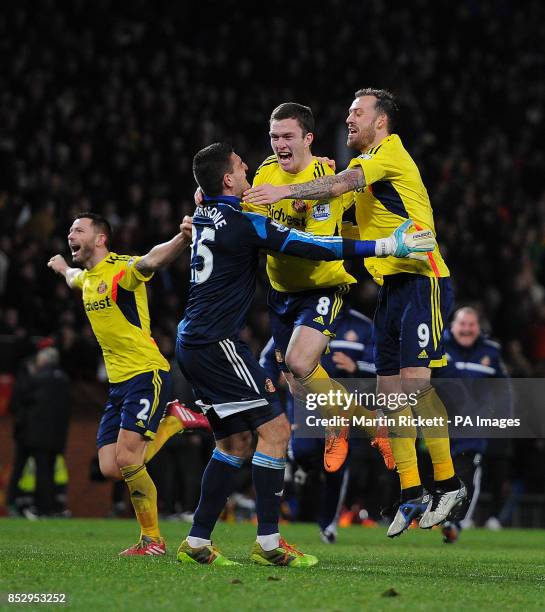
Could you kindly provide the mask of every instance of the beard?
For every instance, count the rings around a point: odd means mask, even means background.
[[[360,130],[356,136],[356,141],[355,139],[351,143],[349,139],[346,144],[353,149],[357,149],[359,151],[364,151],[370,147],[373,143],[375,139],[376,133],[375,128],[369,126]]]
[[[93,248],[89,246],[81,245],[79,250],[72,256],[72,260],[74,263],[83,264],[87,261],[92,254]]]

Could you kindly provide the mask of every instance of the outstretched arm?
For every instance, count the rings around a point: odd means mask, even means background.
[[[81,272],[81,268],[73,268],[69,267],[63,256],[59,254],[57,254],[50,259],[47,265],[56,273],[64,277],[67,283],[70,288],[74,288],[72,283],[74,278]]]
[[[180,226],[180,233],[167,242],[159,244],[155,246],[134,265],[136,269],[145,276],[149,276],[157,270],[171,263],[190,243],[190,239],[187,235],[187,222],[185,217],[183,222]]]
[[[339,237],[319,236],[288,228],[259,215],[251,213],[243,213],[253,225],[252,240],[253,244],[259,248],[318,261],[327,261],[373,257],[383,257],[392,256],[400,258],[406,257],[424,260],[428,259],[426,253],[434,250],[436,243],[432,230],[425,230],[409,234],[407,232],[413,224],[410,220],[405,221],[388,237],[375,240],[350,240]]]
[[[248,189],[243,195],[244,201],[255,204],[271,204],[285,198],[302,199],[319,199],[336,197],[344,193],[363,188],[366,184],[364,173],[360,166],[347,169],[336,175],[324,176],[309,182],[282,186],[275,186],[265,183]]]

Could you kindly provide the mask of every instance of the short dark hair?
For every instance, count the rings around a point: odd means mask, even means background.
[[[232,172],[233,168],[232,159],[233,147],[229,144],[221,142],[216,142],[200,150],[193,158],[193,173],[196,181],[201,189],[207,196],[216,197],[222,194],[223,190],[223,178],[226,173]]]
[[[310,132],[313,132],[315,127],[315,122],[311,108],[294,102],[287,102],[279,105],[272,111],[269,123],[275,120],[294,119],[297,121],[303,132],[303,136]]]
[[[105,234],[106,237],[105,246],[109,249],[112,241],[113,233],[111,226],[107,219],[99,214],[92,212],[83,212],[78,214],[75,218],[75,220],[78,219],[87,218],[91,220],[94,227],[98,229],[99,232]]]
[[[391,134],[397,125],[397,117],[399,110],[397,102],[394,96],[390,91],[384,89],[364,88],[355,92],[355,96],[356,98],[364,96],[374,96],[376,99],[375,107],[379,113],[384,113],[388,119],[388,129]]]

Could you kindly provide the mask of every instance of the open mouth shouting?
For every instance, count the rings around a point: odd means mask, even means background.
[[[356,126],[352,124],[349,124],[348,127],[348,140],[352,140],[353,139],[357,136],[358,132],[358,130]]]
[[[69,242],[69,246],[73,260],[77,260],[79,254],[81,249],[81,245],[73,242]]]
[[[281,166],[281,167],[286,168],[284,167],[289,167],[293,159],[293,155],[291,151],[283,151],[281,152],[277,152],[277,157]]]

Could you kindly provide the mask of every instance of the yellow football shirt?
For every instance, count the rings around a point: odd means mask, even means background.
[[[102,350],[109,381],[113,383],[122,382],[142,373],[159,369],[166,371],[170,370],[169,363],[160,352],[150,332],[150,321],[145,282],[151,279],[152,275],[146,277],[137,270],[135,265],[140,258],[116,254],[111,252],[91,270],[83,270],[74,277],[72,285],[81,289],[84,307],[90,323]]]
[[[296,292],[355,283],[355,279],[345,271],[343,261],[325,262],[311,261],[306,259],[277,253],[270,253],[267,257],[267,273],[271,284],[274,289],[281,292]],[[303,200],[285,199],[268,206],[267,216],[288,227],[297,229],[321,236],[341,235],[343,211],[352,204],[353,199],[351,195],[325,200]],[[276,185],[285,185],[305,182],[324,175],[334,173],[328,166],[315,159],[303,170],[296,174],[287,173],[279,166],[276,156],[272,155],[265,160],[258,169],[253,182],[254,186],[264,183]],[[255,212],[262,213],[264,209],[245,203],[243,208]]]
[[[433,213],[427,191],[423,183],[417,166],[403,145],[397,134],[390,134],[378,145],[358,157],[351,160],[349,167],[362,167],[367,185],[354,193],[356,204],[356,218],[362,240],[372,240],[388,236],[405,220],[412,219],[416,229],[430,229],[435,233]],[[432,277],[448,277],[450,273],[437,247],[428,256],[427,261],[389,257],[383,258],[365,258],[365,265],[372,276],[381,285],[383,281],[383,276],[407,272]]]

